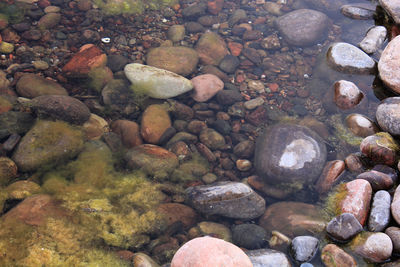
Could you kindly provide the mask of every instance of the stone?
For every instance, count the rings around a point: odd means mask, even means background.
[[[363,232],[358,235],[349,245],[351,250],[356,254],[371,262],[376,263],[384,262],[389,259],[392,253],[393,249],[392,241],[389,236],[383,233]]]
[[[325,40],[328,29],[330,24],[329,19],[326,15],[320,12],[314,10],[308,9],[299,9],[288,13],[276,19],[276,24],[278,29],[280,33],[283,37],[290,45],[299,46],[308,46],[313,45]]]
[[[179,166],[179,161],[176,155],[158,146],[150,144],[141,144],[143,145],[136,146],[127,151],[124,156],[128,168],[133,169],[139,169],[159,180],[165,179]]]
[[[172,41],[173,42],[178,42],[184,39],[185,33],[185,27],[182,25],[173,25],[168,29],[167,34],[168,39]]]
[[[236,56],[230,55],[229,54],[225,56],[219,64],[219,68],[223,71],[229,74],[234,73],[236,69],[239,65],[240,63],[239,59]]]
[[[265,200],[245,184],[236,182],[220,182],[215,184],[202,186],[189,187],[186,191],[186,198],[188,203],[197,210],[202,213],[208,215],[219,215],[230,218],[248,220],[256,218],[262,215],[265,210]]]
[[[291,184],[299,187],[305,184],[314,182],[321,172],[325,162],[327,153],[325,145],[320,137],[314,132],[306,127],[290,124],[277,124],[267,129],[256,141],[255,160],[255,165],[258,175],[262,177],[267,183],[274,184]]]
[[[360,149],[361,153],[371,159],[375,164],[383,164],[391,166],[397,162],[397,154],[399,150],[399,146],[390,134],[386,132],[380,132],[373,135],[367,137],[363,139],[360,145]]]
[[[205,30],[205,29],[200,23],[191,21],[185,24],[186,29],[188,33],[195,33],[204,32]]]
[[[13,134],[24,134],[30,129],[34,122],[34,119],[31,114],[22,112],[9,111],[0,114],[0,139],[6,138],[7,137]]]
[[[30,103],[31,107],[39,118],[49,118],[57,120],[62,120],[74,124],[82,125],[84,123],[90,118],[90,111],[88,107],[78,99],[69,96],[59,95],[43,95],[34,98]]]
[[[381,102],[378,107],[376,111],[376,118],[378,123],[382,130],[390,133],[390,134],[395,136],[400,135],[400,118],[399,114],[400,102],[400,97],[388,97]]]
[[[371,208],[370,214],[368,220],[368,230],[372,232],[381,232],[385,230],[389,223],[391,215],[390,213],[391,199],[390,195],[387,191],[381,190],[376,192],[373,198]]]
[[[202,130],[199,135],[199,137],[200,141],[210,149],[213,150],[221,149],[226,145],[225,140],[223,136],[213,129],[208,128],[203,130]]]
[[[357,263],[354,258],[339,247],[334,244],[327,244],[322,250],[321,255],[321,259],[325,266],[328,267],[335,267],[339,266],[344,267],[357,267]]]
[[[386,38],[387,32],[386,28],[383,26],[374,26],[369,30],[364,38],[359,44],[359,46],[365,53],[370,54],[377,52],[384,42]]]
[[[79,52],[74,55],[64,66],[62,69],[63,74],[70,78],[87,78],[89,74],[93,69],[105,66],[107,61],[107,57],[105,53],[101,49],[96,46],[92,44],[86,44],[80,48]]]
[[[296,236],[292,241],[290,247],[290,251],[294,260],[297,262],[301,263],[311,261],[318,251],[319,241],[318,239],[312,236]]]
[[[321,212],[317,206],[300,202],[283,201],[275,203],[268,206],[263,216],[259,220],[259,225],[265,229],[269,233],[273,231],[277,231],[291,238],[300,235],[315,235],[324,231],[327,222],[325,221]]]
[[[130,261],[133,263],[133,266],[138,267],[159,267],[161,266],[152,259],[152,258],[145,254],[141,252],[136,252],[138,253],[135,253]]]
[[[207,128],[207,124],[203,121],[197,120],[191,120],[187,126],[187,129],[190,133],[194,134],[198,134],[203,130]]]
[[[16,90],[19,95],[23,97],[30,98],[34,98],[43,95],[63,95],[67,96],[68,94],[65,88],[56,82],[53,81],[34,74],[24,74],[18,81],[16,85]]]
[[[192,83],[194,88],[192,97],[195,101],[200,102],[205,102],[212,98],[212,97],[224,88],[224,82],[216,76],[212,74],[203,74],[197,76],[192,79],[191,80]]]
[[[242,224],[234,226],[232,233],[232,237],[233,243],[240,247],[243,247],[247,249],[261,249],[267,245],[267,232],[261,227],[255,224]]]
[[[386,233],[390,238],[393,244],[393,251],[396,255],[397,254],[400,252],[400,229],[399,227],[391,226],[392,227],[388,227],[385,231],[385,235]]]
[[[182,9],[182,15],[188,19],[191,20],[195,19],[202,15],[204,15],[207,8],[207,5],[204,3],[195,3],[197,4],[190,5]]]
[[[273,267],[277,266],[284,267],[292,267],[292,265],[289,260],[285,254],[279,251],[270,249],[259,249],[255,250],[250,250],[246,251],[247,257],[248,255],[253,265],[253,267]]]
[[[132,89],[135,92],[147,95],[154,98],[163,99],[171,98],[180,95],[189,91],[193,88],[191,81],[181,76],[169,71],[157,68],[136,63],[132,63],[125,66],[124,71],[126,76],[131,82],[133,84]]]
[[[112,131],[119,135],[124,146],[129,149],[142,144],[143,142],[140,134],[140,130],[139,126],[136,122],[127,120],[115,120],[111,125],[111,127]]]
[[[366,169],[363,164],[361,157],[361,153],[354,153],[349,155],[345,158],[345,162],[346,166],[350,172],[355,173],[360,173],[364,171]]]
[[[2,41],[0,44],[0,53],[9,54],[13,52],[14,50],[14,45],[8,42]]]
[[[88,140],[96,140],[100,139],[103,135],[105,133],[109,131],[109,126],[107,121],[103,118],[93,113],[91,113],[88,121],[85,122],[82,126]]]
[[[178,222],[180,222],[184,228],[184,229],[188,229],[196,223],[197,215],[195,211],[191,208],[185,205],[178,203],[161,203],[157,209],[157,212],[161,214],[167,221],[167,225],[170,226]]]
[[[394,184],[394,179],[389,175],[379,171],[373,170],[370,171],[364,172],[360,174],[355,178],[358,179],[362,179],[366,180],[370,183],[373,190],[374,191],[391,189]]]
[[[238,159],[236,162],[236,167],[239,171],[243,171],[243,172],[251,170],[252,166],[252,165],[251,161],[244,159]]]
[[[162,136],[171,125],[171,120],[167,111],[162,105],[153,104],[147,107],[143,113],[141,121],[140,133],[144,140],[148,143],[155,144],[159,143]]]
[[[196,70],[199,59],[197,51],[191,48],[182,46],[166,47],[161,46],[150,50],[146,57],[146,63],[151,66],[169,71],[183,76],[187,76],[192,73]]]
[[[223,8],[224,0],[212,0],[207,2],[207,9],[209,13],[213,15],[217,15],[222,9]]]
[[[349,241],[350,239],[362,231],[363,231],[363,227],[357,219],[352,213],[343,213],[337,216],[330,221],[327,226],[326,229],[327,232],[332,239],[336,241],[343,242]]]
[[[228,50],[226,45],[223,39],[217,34],[213,32],[206,32],[201,36],[196,45],[195,48],[199,55],[200,62],[205,65],[218,65],[224,57],[228,54]]]
[[[253,141],[249,140],[246,140],[242,141],[235,146],[233,150],[233,153],[240,158],[250,158],[253,156],[255,148],[255,144]]]
[[[42,167],[54,166],[74,157],[83,149],[84,141],[84,135],[82,131],[64,122],[60,121],[53,122],[51,121],[39,120],[25,135],[21,140],[13,154],[12,158],[22,172],[34,171]]]
[[[391,205],[391,213],[394,219],[397,223],[398,224],[400,224],[400,187],[398,186],[395,191]]]
[[[177,101],[172,100],[168,100],[169,104],[170,104],[169,111],[173,117],[177,120],[191,121],[192,120],[194,116],[194,112],[191,107]]]
[[[138,116],[141,111],[138,105],[137,100],[135,96],[135,93],[131,90],[127,81],[120,79],[116,79],[109,81],[103,89],[101,93],[102,98],[103,102],[108,108],[117,113],[127,115],[125,116],[134,117]]]
[[[350,114],[345,118],[345,122],[347,127],[354,135],[365,138],[366,137],[374,134],[380,131],[376,123],[364,115],[360,114]]]
[[[341,80],[334,83],[334,101],[337,106],[341,109],[345,110],[354,108],[356,106],[360,103],[364,96],[364,95],[357,86],[353,83],[349,81],[343,80]]]
[[[361,179],[356,179],[346,183],[339,186],[338,192],[337,194],[341,196],[334,205],[336,205],[337,209],[341,213],[350,213],[354,215],[360,223],[362,225],[364,225],[368,216],[370,207],[370,203],[372,195],[372,189],[370,184],[368,181]]]
[[[330,66],[336,70],[342,72],[352,74],[372,74],[375,70],[375,61],[364,52],[358,48],[348,43],[339,42],[331,45],[328,50],[327,55],[327,60]]]
[[[253,266],[250,260],[243,251],[234,245],[223,240],[211,237],[200,237],[191,240],[183,245],[175,254],[171,262],[171,267],[180,267],[184,266],[199,267],[213,267],[218,266],[235,267],[239,266],[244,267],[251,267]]]
[[[353,19],[365,20],[369,19],[373,19],[373,18],[375,14],[376,6],[372,4],[368,3],[356,3],[352,4],[344,5],[341,8],[341,13],[344,15]]]
[[[61,14],[59,13],[49,13],[40,18],[37,25],[38,25],[39,29],[45,30],[46,29],[50,29],[56,27],[59,23],[61,19]]]
[[[0,185],[6,185],[13,179],[17,176],[17,166],[14,161],[7,157],[0,157]]]
[[[321,175],[320,176],[317,181],[315,187],[318,193],[320,194],[324,194],[330,191],[330,190],[337,181],[345,169],[345,165],[344,161],[340,160],[333,160],[335,161],[330,161],[326,163]]]
[[[222,91],[218,91],[216,97],[219,104],[224,105],[231,105],[242,100],[242,96],[239,91],[233,90],[220,90]]]
[[[36,183],[31,181],[25,180],[21,180],[13,183],[7,186],[5,190],[7,193],[8,200],[22,200],[33,195],[38,194],[42,191],[41,187]]]
[[[400,22],[400,8],[399,10],[400,5],[400,1],[398,0],[379,0],[379,3],[388,14],[392,17],[396,24],[399,24]]]
[[[202,236],[210,236],[222,239],[228,242],[232,242],[232,234],[230,229],[226,226],[222,224],[208,221],[204,221],[199,223],[195,226],[196,227],[191,228],[188,233],[188,237],[191,239]]]
[[[124,66],[129,62],[129,59],[126,57],[122,55],[108,55],[107,58],[107,67],[111,69],[112,72],[117,72],[123,70]]]
[[[256,98],[255,98],[245,102],[244,105],[245,108],[249,110],[252,110],[264,104],[265,102],[265,101],[262,97],[258,97]]]
[[[230,26],[232,27],[233,26],[239,22],[247,19],[247,15],[245,10],[241,9],[236,9],[230,17],[228,21],[229,25]]]

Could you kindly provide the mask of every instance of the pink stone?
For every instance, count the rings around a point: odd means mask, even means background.
[[[172,260],[171,267],[222,267],[252,267],[253,265],[248,257],[241,249],[234,245],[221,239],[206,236],[206,237],[195,238],[186,243],[177,251]]]
[[[356,179],[352,181],[347,183],[346,183],[344,188],[347,192],[347,194],[343,200],[339,203],[340,207],[341,213],[351,213],[357,218],[361,225],[364,225],[366,220],[369,213],[371,197],[372,197],[372,188],[369,182],[365,180],[361,179]]]
[[[391,206],[391,212],[393,217],[398,224],[400,224],[400,186],[398,186],[394,194]]]
[[[324,194],[328,192],[332,187],[339,177],[343,172],[345,168],[345,164],[344,161],[340,160],[333,160],[335,161],[331,161],[327,162],[320,177],[318,179],[315,187],[319,194]]]
[[[335,103],[339,108],[344,110],[353,108],[354,107],[360,103],[364,96],[363,94],[357,86],[353,83],[349,81],[344,80],[340,80],[340,81],[335,82],[334,87],[335,91],[334,98]]]
[[[194,87],[193,99],[198,102],[204,102],[212,98],[218,91],[223,90],[224,86],[224,84],[222,80],[216,76],[212,74],[204,74],[195,77],[191,80]]]

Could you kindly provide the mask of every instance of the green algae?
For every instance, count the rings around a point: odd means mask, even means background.
[[[340,215],[342,213],[340,203],[345,199],[348,194],[345,183],[336,186],[327,197],[325,200],[324,211],[327,217],[326,219],[329,220],[333,217]]]
[[[337,114],[330,117],[329,122],[332,127],[334,131],[334,137],[330,137],[331,141],[335,141],[335,139],[343,141],[347,144],[354,147],[358,147],[363,139],[362,137],[359,137],[355,135],[343,124],[342,119],[340,114]]]
[[[104,10],[105,14],[109,15],[130,14],[140,14],[147,10],[160,10],[161,8],[171,6],[179,2],[176,0],[94,0],[95,5]]]

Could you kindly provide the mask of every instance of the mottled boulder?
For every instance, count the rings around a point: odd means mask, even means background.
[[[16,90],[19,95],[28,98],[32,98],[43,95],[68,95],[66,89],[56,82],[53,81],[34,74],[24,74],[18,81],[16,86]]]
[[[186,198],[188,203],[197,210],[202,213],[209,215],[213,215],[215,214],[231,218],[242,219],[247,219],[247,220],[256,218],[262,215],[265,210],[265,200],[255,192],[248,186],[242,183],[234,182],[220,182],[215,184],[202,186],[189,187],[186,191]]]
[[[306,46],[313,45],[324,40],[326,37],[327,30],[330,24],[329,19],[325,14],[314,10],[308,9],[299,9],[286,14],[278,18],[276,22],[277,27],[281,34],[288,43],[295,46]]]
[[[204,33],[198,41],[195,48],[199,55],[200,60],[202,64],[209,65],[219,65],[220,61],[228,54],[228,50],[224,41],[217,33],[212,32]]]

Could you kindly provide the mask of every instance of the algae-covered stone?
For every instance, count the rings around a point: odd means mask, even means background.
[[[8,199],[17,199],[19,200],[24,199],[35,194],[37,194],[41,191],[41,187],[36,183],[31,181],[25,180],[20,180],[22,181],[17,181],[13,183],[6,187],[6,191],[8,196]]]
[[[19,95],[24,96],[22,97],[32,98],[43,95],[68,95],[66,89],[57,83],[34,74],[24,74],[18,81],[16,85],[16,89]]]
[[[222,224],[216,223],[214,222],[205,221],[198,223],[196,226],[191,228],[188,233],[190,238],[192,239],[201,236],[211,236],[219,238],[224,240],[228,242],[232,242],[232,235],[230,229],[226,226]]]
[[[196,70],[197,64],[199,59],[198,54],[194,49],[187,47],[159,47],[153,49],[148,53],[146,63],[151,66],[170,71],[179,75],[187,76]]]
[[[49,13],[45,15],[38,21],[38,27],[43,30],[53,28],[56,26],[57,26],[61,19],[61,14],[59,13]]]
[[[54,122],[40,120],[33,127],[22,139],[12,157],[21,171],[33,171],[41,167],[45,167],[47,165],[55,165],[64,161],[77,155],[83,147],[84,141],[84,135],[82,131],[69,125],[69,124],[60,121]]]
[[[0,53],[3,53],[8,54],[13,52],[14,50],[14,45],[10,43],[2,41],[0,44]]]
[[[224,57],[228,54],[228,50],[224,41],[217,33],[212,32],[208,32],[203,34],[197,43],[195,49],[199,54],[200,60],[203,64],[208,65],[218,65]]]
[[[2,185],[6,184],[12,179],[16,177],[17,173],[17,167],[16,165],[10,158],[6,157],[0,157],[0,185]]]
[[[0,139],[4,138],[10,135],[15,133],[18,134],[22,134],[28,131],[31,127],[34,122],[34,119],[31,114],[20,112],[9,111],[4,113],[0,114]]]
[[[132,63],[125,66],[124,71],[126,76],[132,83],[132,87],[133,91],[139,94],[144,94],[154,98],[163,99],[171,98],[190,91],[193,87],[191,81],[181,76],[169,71],[150,66],[148,66],[136,63]]]
[[[162,136],[171,125],[171,120],[167,111],[162,105],[158,105],[154,104],[147,107],[142,116],[141,125],[141,134],[144,140],[149,143],[154,144],[158,144]]]

